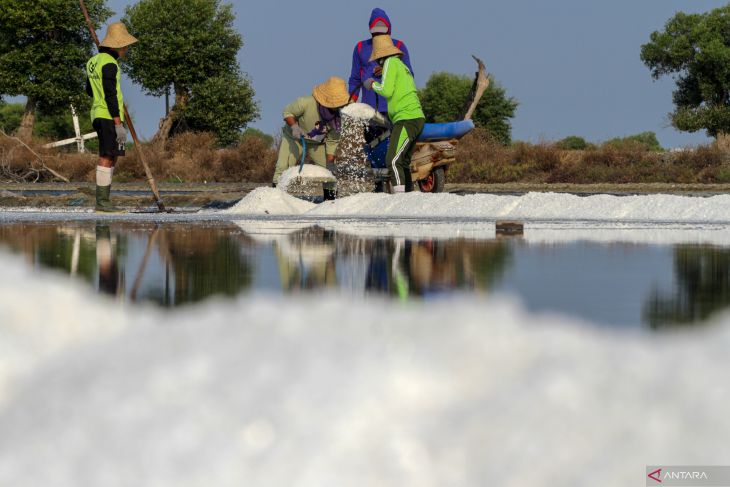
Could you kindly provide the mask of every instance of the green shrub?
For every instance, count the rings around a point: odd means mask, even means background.
[[[561,140],[556,143],[557,147],[562,150],[585,150],[588,148],[588,144],[586,140],[582,137],[578,136],[568,136]]]
[[[664,150],[661,146],[654,132],[652,131],[646,131],[638,134],[615,138],[607,140],[603,145],[605,146],[622,149],[620,148],[640,147],[650,151],[661,152]]]

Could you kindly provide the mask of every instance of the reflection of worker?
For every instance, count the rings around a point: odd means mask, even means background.
[[[119,270],[111,239],[110,226],[98,224],[96,227],[96,254],[99,277],[99,291],[106,294],[116,296],[119,288]]]
[[[373,37],[373,53],[370,59],[379,63],[383,67],[382,82],[378,83],[372,78],[367,79],[363,85],[366,89],[371,90],[388,100],[388,114],[393,125],[386,157],[386,166],[390,172],[394,193],[413,191],[413,185],[410,168],[410,163],[416,142],[422,131],[425,123],[425,117],[419,100],[415,83],[411,71],[401,59],[404,53],[394,45],[390,35]]]
[[[275,248],[279,270],[280,279],[283,290],[289,292],[304,290],[317,290],[326,288],[337,287],[337,275],[335,265],[333,233],[328,231],[321,231],[314,229],[308,229],[292,235],[278,243]]]
[[[128,46],[138,41],[130,35],[123,23],[113,23],[108,28],[107,36],[100,45],[99,53],[87,62],[87,82],[86,91],[93,99],[91,111],[91,120],[99,141],[99,160],[96,172],[96,210],[107,212],[120,211],[111,205],[110,194],[113,172],[118,156],[123,155],[127,137],[124,125],[124,105],[120,82],[121,73],[117,61],[127,53]]]
[[[341,125],[339,109],[349,102],[345,81],[337,77],[332,77],[326,82],[315,87],[311,95],[299,98],[285,108],[283,114],[286,125],[283,129],[283,135],[273,180],[274,186],[278,183],[280,176],[285,170],[298,164],[302,155],[302,139],[305,140],[309,157],[318,165],[334,171],[334,162]],[[335,195],[334,183],[324,183],[324,199],[334,199]]]
[[[372,11],[369,23],[369,28],[372,38],[358,42],[354,49],[353,54],[351,74],[349,80],[349,91],[353,96],[353,101],[358,101],[360,89],[364,81],[370,78],[381,81],[382,67],[376,62],[370,59],[373,51],[373,38],[383,35],[391,35],[391,21],[384,10],[377,8]],[[373,91],[363,90],[361,102],[370,105],[383,114],[387,114],[388,110],[387,102],[385,98],[377,96]],[[403,42],[393,38],[395,44],[403,53],[403,61],[412,74],[413,70],[410,62],[408,50]]]

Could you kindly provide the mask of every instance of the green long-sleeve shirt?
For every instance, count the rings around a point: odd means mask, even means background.
[[[383,66],[382,81],[373,83],[373,89],[378,95],[386,98],[388,102],[388,115],[393,123],[403,120],[409,120],[425,118],[418,96],[416,86],[412,74],[398,56],[388,57]]]

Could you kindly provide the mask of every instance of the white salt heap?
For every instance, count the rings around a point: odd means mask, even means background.
[[[277,186],[280,190],[285,191],[292,189],[296,186],[303,186],[308,181],[324,182],[325,181],[335,181],[334,175],[327,169],[319,165],[306,163],[302,166],[300,172],[300,166],[291,167],[282,173],[278,182]]]
[[[353,103],[346,106],[341,109],[341,114],[348,117],[367,121],[373,118],[376,112],[374,108],[369,105],[362,103]]]
[[[601,486],[638,485],[647,464],[722,464],[727,462],[730,427],[725,408],[730,398],[727,371],[730,366],[730,318],[674,333],[654,334],[602,328],[555,316],[531,316],[515,303],[495,298],[402,305],[383,301],[353,302],[334,295],[279,299],[263,296],[209,304],[168,313],[155,309],[124,310],[55,274],[34,275],[18,260],[1,255],[0,291],[4,299],[0,312],[0,476],[1,486],[242,486],[413,486],[554,485],[583,487],[598,478]]]
[[[252,191],[241,201],[233,207],[222,211],[225,213],[237,213],[251,215],[291,215],[302,214],[310,210],[316,206],[315,204],[292,196],[277,188],[259,187]]]
[[[299,205],[294,211],[283,208],[281,215],[316,217],[359,218],[415,218],[426,219],[439,218],[446,219],[475,218],[488,220],[509,219],[552,221],[579,221],[586,220],[628,222],[634,221],[651,222],[730,222],[730,195],[719,195],[708,197],[693,197],[661,194],[629,196],[597,195],[584,197],[562,193],[530,193],[520,196],[485,194],[461,196],[447,193],[431,194],[414,192],[398,195],[363,193],[319,205]],[[248,206],[249,195],[229,211],[245,216]]]
[[[370,164],[364,150],[366,142],[365,131],[368,126],[367,119],[355,118],[343,112],[340,139],[336,156],[336,173],[338,184],[338,192],[340,196],[373,191],[374,185]],[[374,113],[374,109],[365,104],[364,106],[368,108]]]

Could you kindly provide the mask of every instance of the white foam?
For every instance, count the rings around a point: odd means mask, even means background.
[[[32,275],[16,260],[0,255],[2,375],[0,411],[0,485],[201,486],[330,486],[482,486],[487,478],[495,485],[525,486],[540,485],[585,486],[587,479],[600,478],[600,485],[617,486],[640,483],[645,464],[721,464],[726,461],[730,424],[727,420],[730,318],[670,335],[615,331],[555,316],[532,316],[515,303],[495,298],[435,301],[406,306],[384,301],[355,302],[336,296],[304,296],[288,300],[260,296],[167,313],[151,309],[123,310],[56,275]]]

